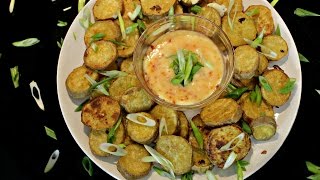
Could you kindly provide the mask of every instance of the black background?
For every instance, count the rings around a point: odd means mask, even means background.
[[[56,73],[59,53],[59,49],[56,42],[64,37],[70,25],[77,14],[77,0],[57,0],[53,2],[49,0],[16,0],[14,11],[11,15],[8,10],[10,0],[0,0],[0,52],[2,56],[0,60],[0,131],[1,135],[0,148],[1,155],[0,164],[0,179],[79,179],[111,179],[109,175],[94,165],[94,174],[91,178],[83,168],[81,161],[85,155],[73,139],[65,123],[61,113],[58,101],[56,83]],[[320,165],[319,137],[320,125],[319,110],[320,96],[314,89],[320,89],[320,61],[319,56],[320,50],[319,46],[320,40],[320,17],[299,17],[294,15],[294,10],[299,7],[320,13],[320,0],[280,0],[275,7],[287,25],[295,41],[298,51],[309,59],[310,63],[301,62],[303,82],[302,97],[298,114],[291,132],[281,148],[270,161],[248,179],[306,179],[309,174],[304,163],[308,160]],[[45,106],[45,112],[39,109],[31,95],[29,84],[32,80],[36,81],[41,91],[42,98]],[[12,42],[24,39],[36,36],[41,42],[34,46],[26,48],[20,48],[12,46]],[[44,168],[51,153],[56,149],[60,149],[60,156],[54,168],[48,173],[43,173]],[[15,89],[11,81],[10,68],[19,65],[20,79],[20,87]],[[58,141],[52,139],[45,134],[44,125],[56,131]],[[67,21],[68,25],[64,27],[57,27],[57,20]],[[72,10],[64,12],[63,9],[72,5]]]

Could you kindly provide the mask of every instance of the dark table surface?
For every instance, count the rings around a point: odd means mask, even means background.
[[[55,42],[65,35],[69,26],[77,14],[77,0],[57,0],[53,2],[49,0],[17,0],[13,14],[8,13],[9,0],[1,0],[0,5],[0,52],[2,56],[0,60],[0,89],[1,103],[0,108],[1,120],[1,143],[0,147],[1,157],[1,168],[0,179],[61,179],[110,179],[111,177],[94,164],[94,175],[90,178],[83,168],[81,161],[85,155],[73,139],[63,119],[58,101],[56,83],[56,75],[58,59],[60,49]],[[311,61],[307,63],[301,63],[303,81],[302,96],[297,117],[289,135],[281,148],[270,161],[248,179],[305,179],[310,175],[304,163],[308,160],[320,165],[319,140],[320,120],[318,114],[320,102],[320,96],[314,89],[320,89],[320,63],[319,56],[320,30],[319,26],[320,17],[299,17],[294,15],[294,10],[299,7],[320,13],[320,0],[304,0],[280,0],[275,7],[289,28],[296,44],[298,51],[307,57]],[[40,110],[31,95],[29,84],[33,79],[38,83],[46,110]],[[19,48],[12,46],[12,42],[24,39],[30,37],[37,37],[41,42],[34,46],[26,48]],[[56,149],[60,149],[60,156],[54,168],[48,173],[44,174],[43,170],[51,153]],[[20,87],[15,89],[12,83],[9,68],[19,65],[20,77]],[[58,140],[50,139],[44,131],[44,126],[51,127],[56,133]],[[57,20],[67,21],[68,25],[64,27],[57,27]],[[63,8],[72,6],[71,10],[63,12]]]

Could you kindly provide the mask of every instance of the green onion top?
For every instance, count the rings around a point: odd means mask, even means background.
[[[19,41],[13,42],[12,45],[18,47],[27,47],[32,46],[40,42],[40,40],[36,38],[27,38],[27,39]]]
[[[82,162],[83,168],[88,172],[89,176],[92,176],[93,174],[93,167],[90,159],[86,156],[84,158],[83,156]]]
[[[313,16],[320,16],[320,14],[315,13],[301,8],[296,8],[296,11],[295,9],[294,14],[300,17]]]
[[[195,5],[191,7],[191,12],[195,13],[196,14],[200,12],[202,8],[200,6],[196,5]]]
[[[293,90],[295,82],[296,82],[296,79],[294,78],[290,78],[288,82],[286,83],[284,87],[279,90],[279,93],[282,94],[287,94],[291,92]]]
[[[259,81],[263,88],[268,91],[272,91],[272,89],[270,85],[265,78],[266,77],[260,76],[259,77]]]

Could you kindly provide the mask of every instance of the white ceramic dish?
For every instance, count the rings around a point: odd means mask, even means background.
[[[288,44],[289,52],[288,56],[280,61],[274,62],[270,64],[270,67],[276,64],[280,66],[289,76],[289,77],[296,78],[296,84],[294,89],[288,102],[279,108],[275,108],[275,116],[278,126],[276,135],[271,140],[264,142],[257,142],[252,137],[252,148],[245,159],[251,163],[246,168],[244,175],[246,177],[250,176],[258,170],[271,159],[281,146],[288,135],[294,122],[298,111],[301,95],[302,82],[300,62],[299,63],[298,53],[294,41],[286,25],[280,16],[272,6],[265,0],[243,0],[245,10],[251,4],[261,4],[266,6],[272,10],[272,14],[275,22],[275,27],[278,23],[281,30],[281,34]],[[107,173],[117,179],[124,179],[118,171],[116,167],[117,157],[98,157],[92,154],[89,147],[88,138],[89,129],[82,124],[80,118],[81,112],[74,112],[74,110],[81,102],[77,102],[70,98],[66,90],[65,81],[69,73],[75,68],[79,66],[83,63],[83,54],[85,50],[85,45],[83,39],[85,30],[79,25],[79,18],[83,17],[81,11],[76,17],[70,27],[66,35],[59,57],[57,72],[57,89],[60,107],[67,126],[71,134],[79,146],[88,157],[98,166]],[[235,168],[231,167],[224,171],[216,169],[214,170],[219,180],[223,180],[236,179],[236,175]],[[151,171],[148,176],[144,179],[162,179],[164,178]],[[86,8],[91,9],[93,7],[95,0],[92,0],[87,3]],[[193,175],[195,179],[206,179],[205,175],[197,175]],[[189,119],[197,112],[186,112]],[[267,152],[265,154],[261,152]]]

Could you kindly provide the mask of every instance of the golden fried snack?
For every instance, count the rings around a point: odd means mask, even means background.
[[[130,58],[125,59],[121,62],[120,66],[120,70],[127,73],[135,75],[133,74],[135,74],[134,69],[132,57]]]
[[[281,36],[275,35],[269,35],[265,37],[264,36],[262,43],[263,46],[264,44],[264,47],[261,47],[261,51],[266,54],[268,54],[267,58],[270,60],[276,61],[281,59],[288,54],[288,48],[287,43]],[[273,53],[277,53],[276,54],[273,58]]]
[[[253,19],[259,35],[260,34],[264,28],[264,35],[269,35],[273,33],[274,29],[274,23],[271,11],[270,9],[263,5],[252,5],[248,7],[245,12],[258,11],[258,13],[250,17]]]
[[[187,139],[189,132],[189,123],[186,116],[185,115],[182,111],[177,111],[179,123],[180,125],[180,132],[178,134],[182,137],[186,139]]]
[[[145,15],[152,19],[158,19],[166,15],[168,15],[167,14],[172,6],[176,3],[176,0],[141,0],[142,11],[144,15]]]
[[[134,75],[125,75],[127,76],[120,77],[112,83],[109,89],[110,95],[112,98],[118,101],[120,101],[120,100],[122,96],[129,88],[133,87],[137,87],[139,86],[139,82],[136,76]]]
[[[214,8],[207,6],[203,7],[202,7],[200,12],[197,15],[204,17],[210,20],[216,24],[217,26],[221,26],[221,18],[219,12],[214,9]]]
[[[205,173],[205,172],[213,167],[213,165],[210,161],[205,151],[200,149],[194,148],[192,148],[193,152],[192,153],[192,161],[193,167],[192,165],[192,170],[198,173]]]
[[[155,119],[160,120],[162,119],[160,118],[164,118],[166,122],[168,131],[168,135],[175,134],[178,132],[179,128],[179,124],[177,111],[168,107],[160,105],[156,105],[150,112],[150,113]],[[167,134],[165,131],[163,134]]]
[[[234,74],[235,78],[240,79],[251,79],[255,74],[258,68],[259,62],[259,55],[255,49],[248,45],[244,45],[236,48],[234,52],[234,61],[235,59]]]
[[[97,0],[94,5],[93,8],[93,14],[95,19],[98,20],[115,19],[117,16],[117,12],[119,11],[121,12],[123,8],[123,4],[122,0]]]
[[[149,110],[153,105],[154,103],[150,97],[143,88],[139,87],[133,87],[129,89],[121,96],[120,102],[121,106],[125,108],[126,112],[130,113],[141,112]]]

